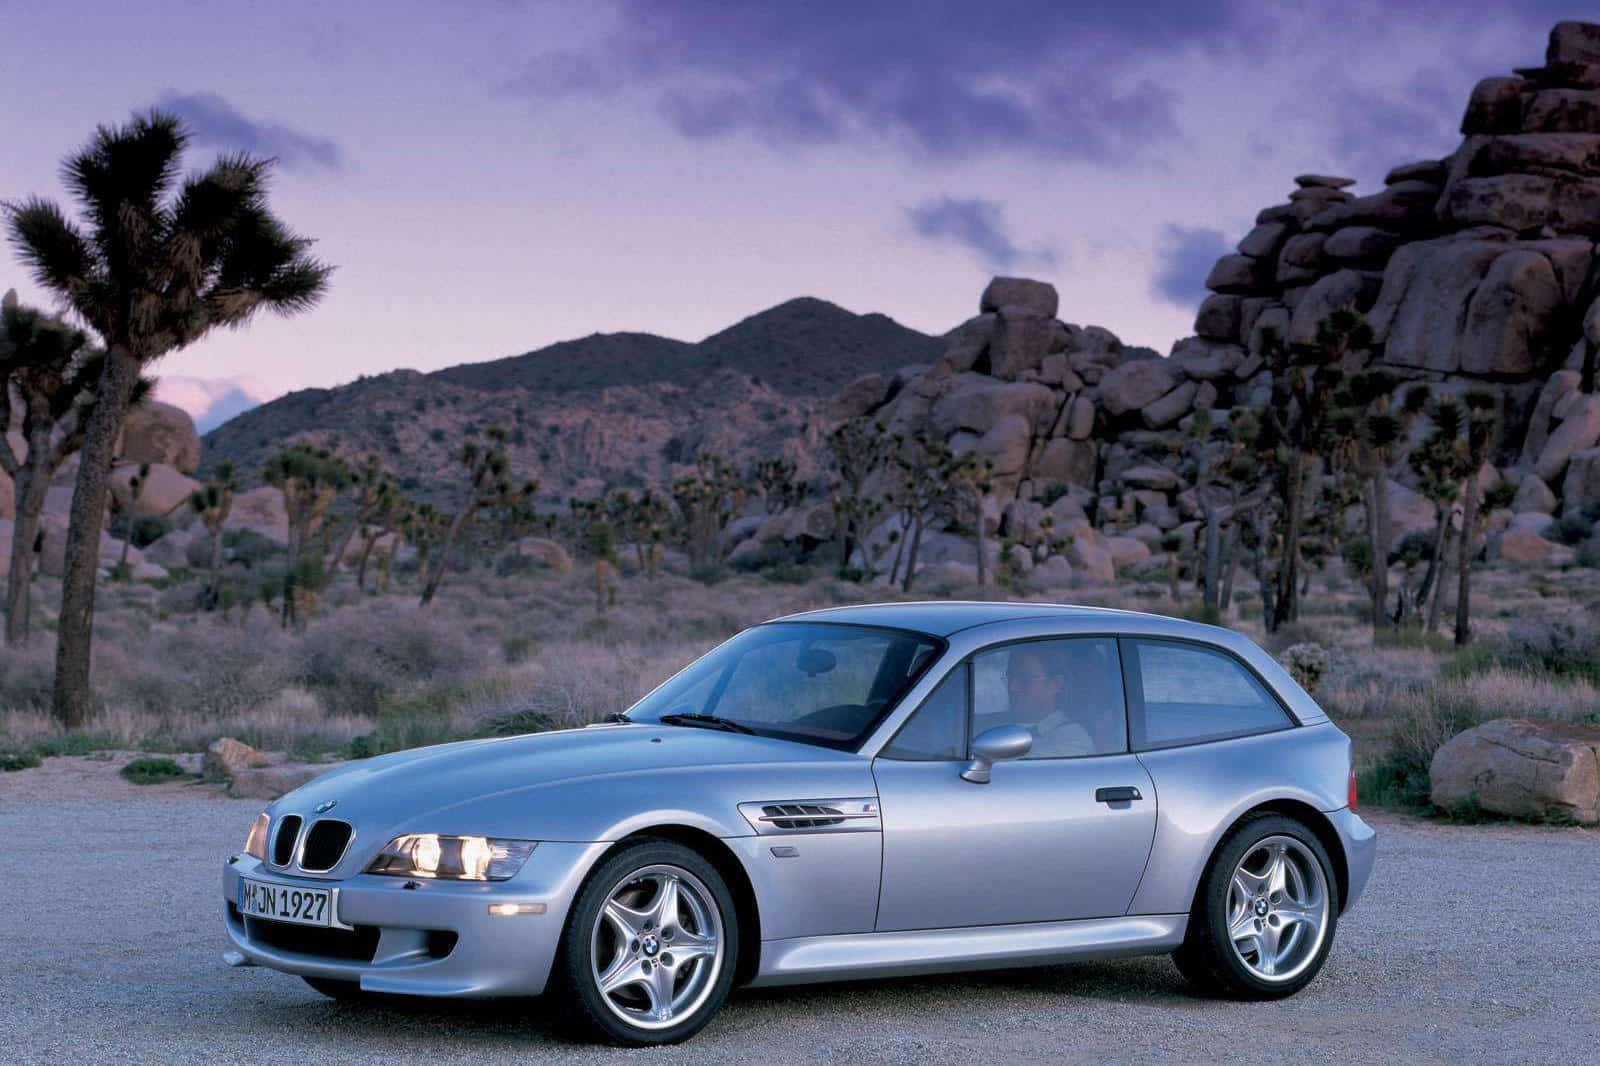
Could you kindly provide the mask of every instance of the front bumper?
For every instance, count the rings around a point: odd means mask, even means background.
[[[227,934],[247,961],[299,975],[357,982],[365,991],[439,997],[532,996],[544,991],[570,905],[590,865],[610,845],[541,842],[518,875],[504,882],[478,883],[430,881],[363,874],[337,881],[281,875],[251,857],[239,855],[224,865],[222,886]],[[334,921],[349,931],[298,935],[299,927],[241,918],[236,908],[240,878],[306,887],[336,889]],[[543,914],[490,915],[489,906],[496,903],[544,904]]]
[[[1347,910],[1357,902],[1366,887],[1372,873],[1377,848],[1375,830],[1349,808],[1325,813],[1340,839],[1345,855],[1348,883],[1342,909]]]

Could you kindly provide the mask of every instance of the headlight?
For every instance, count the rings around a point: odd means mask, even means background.
[[[411,834],[395,838],[380,853],[366,871],[371,874],[455,880],[502,881],[514,876],[522,867],[536,846],[535,842],[470,836],[442,836],[434,834]]]
[[[259,860],[265,860],[268,834],[270,823],[269,815],[264,811],[257,816],[248,833],[244,847],[244,853]]]

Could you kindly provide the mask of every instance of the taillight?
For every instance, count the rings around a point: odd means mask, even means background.
[[[1352,764],[1349,770],[1348,779],[1348,808],[1353,812],[1358,809],[1358,792],[1357,777]]]

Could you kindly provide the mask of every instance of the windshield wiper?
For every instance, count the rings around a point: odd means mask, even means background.
[[[707,728],[750,735],[754,735],[754,731],[747,727],[731,720],[715,716],[696,713],[672,713],[661,716],[659,720],[662,724]]]
[[[614,712],[607,715],[604,721],[608,723],[619,724],[634,724],[634,720],[628,716],[625,712]]]

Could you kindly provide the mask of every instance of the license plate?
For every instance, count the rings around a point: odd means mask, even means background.
[[[238,909],[243,915],[296,924],[324,927],[332,926],[333,910],[332,892],[328,889],[299,887],[287,885],[254,881],[241,878],[238,888]]]

